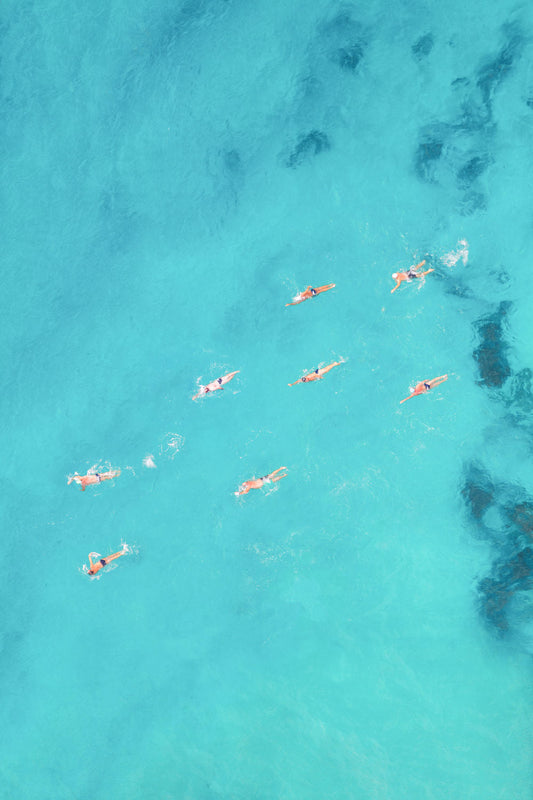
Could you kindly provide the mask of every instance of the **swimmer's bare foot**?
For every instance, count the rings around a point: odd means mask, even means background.
[[[232,372],[225,375],[200,388],[200,391],[191,399],[195,400],[200,397],[213,392],[217,390],[222,389],[225,384],[232,380],[234,376],[240,372],[239,370]]]

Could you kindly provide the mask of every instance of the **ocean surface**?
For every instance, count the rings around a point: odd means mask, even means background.
[[[533,8],[520,1],[385,2],[197,0],[94,0],[90,4],[5,0],[0,11],[0,120],[2,252],[1,615],[0,797],[21,800],[530,800],[533,796],[532,671],[533,637],[533,326],[531,308],[533,105]],[[126,541],[131,552],[91,578],[82,570],[91,550],[106,556],[119,550]],[[392,274],[424,260],[433,273],[392,293]],[[286,479],[237,498],[240,483],[286,466]],[[121,468],[120,477],[80,491],[68,476]],[[225,390],[191,401],[199,387],[235,369],[240,371]],[[428,394],[399,404],[417,382],[447,373],[449,379]],[[285,307],[300,290],[332,282],[337,287],[300,305]],[[322,381],[287,387],[305,373],[334,361],[341,361]]]

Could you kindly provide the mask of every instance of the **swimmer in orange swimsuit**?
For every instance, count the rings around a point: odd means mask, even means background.
[[[304,376],[295,382],[287,384],[291,386],[295,385],[299,383],[304,383],[322,379],[326,373],[330,371],[334,367],[339,365],[343,362],[333,362],[333,363],[322,368],[318,368],[312,372]]]
[[[68,479],[68,485],[74,481],[81,486],[83,492],[88,485],[100,483],[105,480],[110,480],[120,475],[121,473],[120,469],[118,470],[110,470],[104,473],[89,473],[83,476],[76,474]]]
[[[267,483],[276,482],[287,476],[287,473],[276,475],[282,470],[286,470],[286,467],[280,467],[269,474],[258,479],[253,479],[243,482],[235,494],[236,496],[247,494],[252,489],[258,489]]]
[[[418,270],[426,263],[425,259],[415,266],[413,266],[406,272],[393,273],[392,277],[396,282],[396,286],[391,291],[391,293],[395,292],[400,286],[403,281],[409,282],[416,278],[421,278],[435,270],[432,268],[419,274]]]
[[[101,569],[112,561],[128,553],[128,547],[125,543],[122,550],[116,553],[110,555],[102,559],[99,554],[92,551],[89,556],[90,569],[86,571],[88,575],[94,575]],[[98,561],[93,562],[92,557],[98,558]]]
[[[426,380],[421,382],[417,384],[411,394],[407,397],[400,401],[400,404],[413,397],[427,392],[436,386],[444,382],[448,379],[448,375],[444,375],[435,378],[431,380]]]
[[[309,286],[302,292],[298,294],[295,298],[293,302],[285,304],[286,306],[290,306],[298,304],[312,297],[314,297],[335,287],[335,283],[319,287],[315,288]]]
[[[201,386],[199,392],[191,399],[195,400],[199,397],[223,388],[224,385],[233,379],[233,377],[240,371],[235,371],[222,376],[205,386]]]

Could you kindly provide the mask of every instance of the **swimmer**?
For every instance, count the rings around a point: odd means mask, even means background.
[[[315,288],[308,286],[304,291],[300,293],[295,297],[293,302],[285,304],[286,307],[298,304],[312,297],[314,297],[335,287],[334,283]]]
[[[253,479],[243,482],[235,494],[237,496],[247,494],[252,489],[258,489],[267,483],[276,482],[287,476],[287,473],[278,475],[276,474],[288,468],[284,467],[280,467],[269,474],[258,479]]]
[[[343,362],[333,362],[333,363],[322,368],[318,368],[312,372],[304,376],[295,382],[287,384],[288,386],[292,386],[300,383],[304,383],[322,379],[326,373],[330,371],[334,367],[339,365]]]
[[[400,401],[400,404],[411,398],[420,394],[426,393],[436,386],[444,382],[448,379],[448,375],[444,375],[435,378],[431,380],[426,380],[421,382],[417,384],[411,394],[407,397]]]
[[[233,377],[240,371],[235,371],[222,376],[205,386],[201,386],[199,392],[191,399],[195,400],[199,397],[223,388],[224,385],[233,379]]]
[[[407,272],[392,273],[392,277],[396,282],[396,286],[391,291],[391,293],[395,292],[400,286],[403,281],[409,282],[416,278],[422,278],[435,270],[432,268],[419,274],[418,270],[426,263],[424,259],[419,264],[410,267]]]
[[[101,569],[112,561],[128,553],[128,546],[124,543],[122,550],[116,553],[110,555],[104,558],[100,558],[100,554],[93,552],[89,554],[88,559],[89,557],[90,569],[86,571],[88,575],[94,575]],[[98,558],[98,561],[93,562],[92,557]]]
[[[104,473],[89,473],[83,476],[76,474],[68,479],[68,486],[74,481],[81,486],[82,492],[89,485],[100,483],[103,481],[112,479],[119,476],[121,473],[120,469],[118,470],[110,470]]]

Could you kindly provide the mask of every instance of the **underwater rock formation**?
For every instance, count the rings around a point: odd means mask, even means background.
[[[478,384],[493,388],[501,388],[511,374],[511,368],[506,355],[509,347],[504,338],[504,325],[511,303],[503,300],[499,305],[497,311],[490,315],[482,318],[474,324],[481,341],[479,345],[473,352],[473,356],[478,365],[481,378]]]
[[[300,138],[296,146],[286,161],[286,166],[292,168],[296,168],[314,156],[331,148],[330,140],[324,132],[315,129],[304,135]]]

